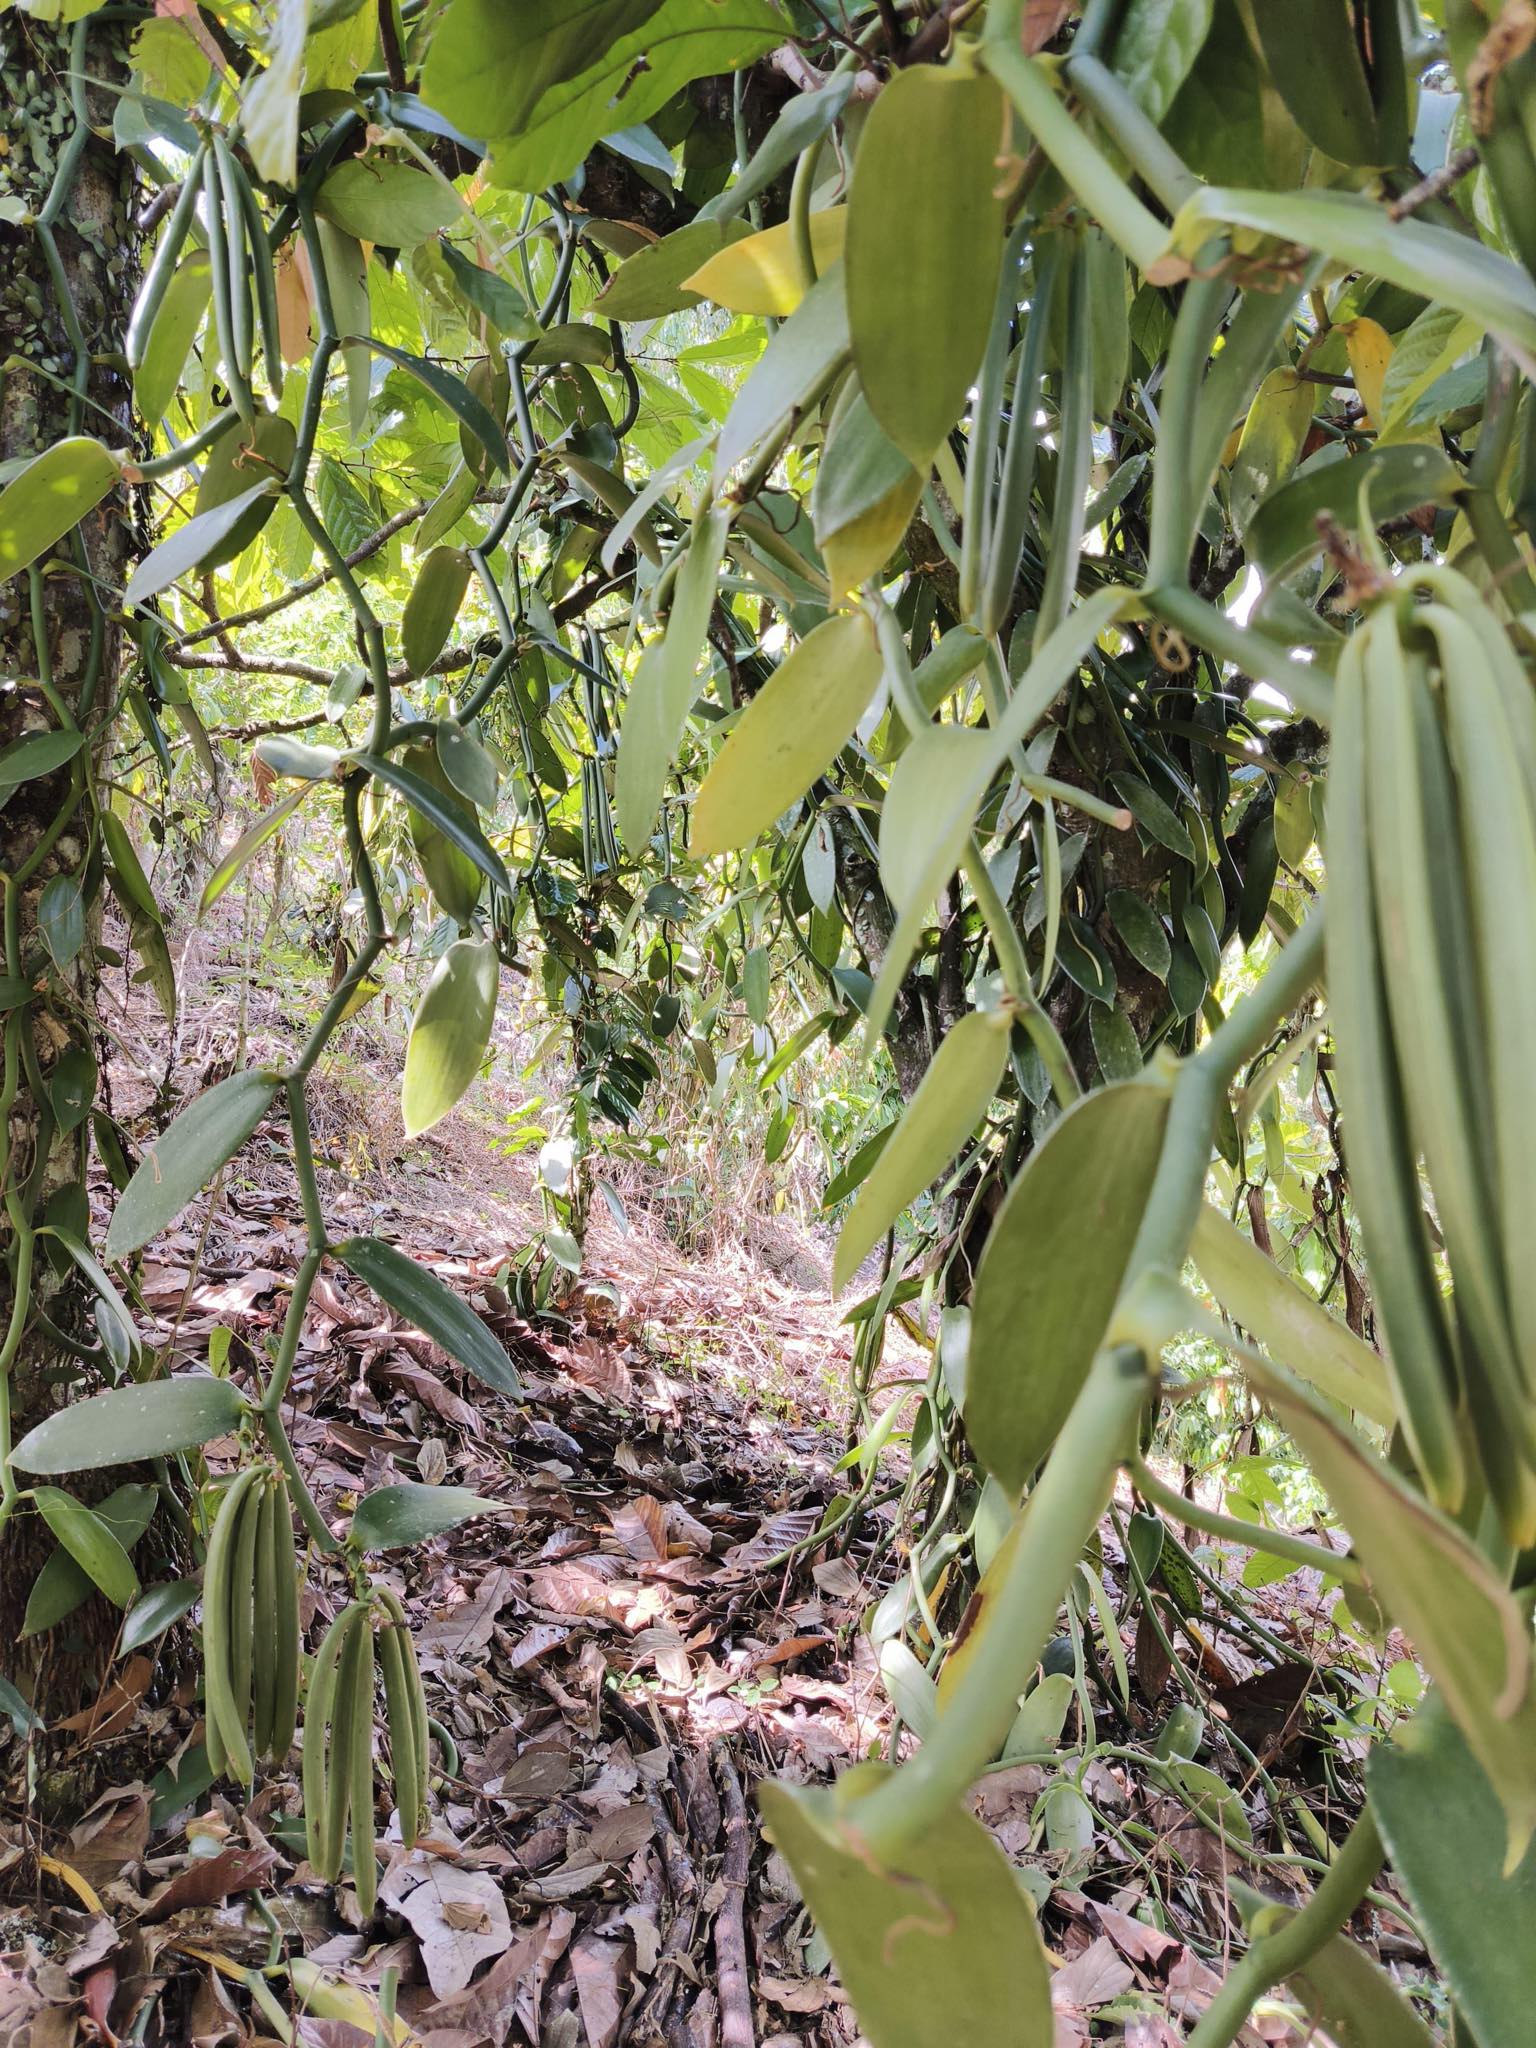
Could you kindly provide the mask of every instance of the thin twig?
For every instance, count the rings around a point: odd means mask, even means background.
[[[1448,193],[1479,161],[1479,150],[1471,144],[1455,151],[1441,168],[1428,174],[1391,204],[1387,210],[1390,221],[1398,222]]]
[[[742,1786],[723,1743],[714,1746],[714,1760],[721,1790],[724,1815],[725,1841],[721,1880],[726,1895],[715,1918],[714,1935],[720,2015],[719,2038],[723,2048],[756,2048],[744,1921],[744,1904],[750,1868],[750,1832]]]

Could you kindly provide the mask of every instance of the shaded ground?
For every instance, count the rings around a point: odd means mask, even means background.
[[[858,2034],[784,1865],[759,1835],[752,1790],[765,1775],[819,1780],[864,1755],[891,1724],[876,1654],[859,1622],[901,1564],[878,1518],[843,1548],[800,1549],[838,1487],[837,1389],[850,1346],[822,1291],[788,1284],[745,1249],[689,1261],[634,1201],[629,1234],[600,1212],[586,1274],[617,1294],[575,1294],[562,1320],[533,1324],[514,1314],[498,1277],[536,1219],[526,1166],[487,1148],[505,1106],[494,1089],[424,1144],[405,1146],[392,1110],[399,1020],[363,1018],[316,1093],[324,1198],[334,1226],[392,1238],[480,1307],[524,1376],[515,1404],[469,1382],[339,1268],[321,1277],[295,1377],[292,1434],[316,1498],[338,1524],[362,1491],[406,1477],[473,1487],[495,1510],[432,1543],[379,1560],[415,1625],[439,1742],[431,1836],[413,1852],[392,1849],[373,1925],[360,1929],[351,1889],[321,1885],[304,1864],[294,1777],[282,1773],[245,1801],[167,1772],[201,1737],[193,1689],[142,1656],[118,1666],[80,1740],[114,1788],[67,1838],[29,1819],[6,1831],[15,1881],[53,1860],[1,1931],[0,2039],[210,2043],[276,2037],[279,2012],[313,2048],[355,2048],[374,2033],[305,2008],[282,1973],[270,1979],[271,2012],[253,2011],[243,1974],[297,1952],[373,1997],[396,1971],[400,2013],[428,2048],[843,2044]],[[1195,1588],[1193,1613],[1165,1612],[1213,1705],[1207,1761],[1236,1792],[1202,1826],[1195,1780],[1177,1798],[1130,1754],[1097,1756],[1065,1799],[1051,1766],[1013,1760],[987,1779],[976,1803],[1039,1902],[1055,1968],[1059,2039],[1162,2048],[1204,2002],[1240,1929],[1227,1889],[1232,1875],[1284,1891],[1312,1849],[1298,1815],[1338,1834],[1338,1798],[1303,1738],[1317,1615],[1270,1589],[1276,1665]],[[229,1329],[237,1374],[279,1324],[303,1235],[281,1127],[260,1132],[214,1203],[156,1242],[143,1270],[144,1326],[179,1365],[206,1358],[213,1329]],[[279,979],[242,985],[230,933],[198,935],[182,958],[187,1028],[169,1053],[177,1098],[227,1072],[243,1028],[249,1060],[289,1049],[308,993]],[[1088,1708],[1109,1748],[1150,1741],[1166,1713],[1167,1662],[1150,1632],[1124,1628],[1125,1681],[1105,1667],[1065,1711],[1070,1735]],[[136,990],[121,1014],[116,1104],[129,1123],[154,1100],[169,1050]],[[1367,1914],[1355,1930],[1417,1981],[1420,1950],[1402,1922]],[[310,1647],[345,1596],[340,1575],[312,1563],[302,1609]],[[1106,1530],[1102,1579],[1113,1616],[1127,1612],[1125,1564]],[[1305,2030],[1279,2011],[1247,2040],[1301,2041]],[[1226,1739],[1241,1729],[1267,1769],[1255,1774]]]

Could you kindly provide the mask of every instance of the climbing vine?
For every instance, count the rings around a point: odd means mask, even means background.
[[[1433,1687],[1404,1740],[1372,1754],[1343,1840],[1308,1829],[1320,1882],[1298,1911],[1244,1895],[1252,1940],[1189,2038],[1221,2048],[1276,1982],[1308,1981],[1337,2029],[1369,2010],[1417,2028],[1390,1985],[1316,1973],[1389,1853],[1483,2048],[1501,2037],[1411,1817],[1426,1799],[1491,1796],[1506,1836],[1487,1850],[1487,1940],[1511,1940],[1536,1812],[1528,1558],[1536,1541],[1530,1290],[1521,1234],[1536,1137],[1525,1040],[1535,987],[1536,794],[1531,682],[1536,192],[1525,15],[1309,0],[1291,24],[1235,4],[850,9],[729,0],[315,9],[0,21],[16,126],[0,175],[13,355],[4,391],[4,1065],[0,1096],[10,1298],[0,1366],[0,1528],[37,1518],[59,1545],[39,1632],[95,1589],[124,1611],[123,1650],[200,1615],[207,1780],[284,1766],[300,1725],[309,1862],[375,1908],[374,1720],[381,1693],[402,1840],[430,1810],[434,1743],[403,1611],[368,1562],[478,1512],[472,1493],[405,1484],[364,1496],[338,1537],[295,1459],[285,1417],[307,1311],[326,1260],[338,1262],[497,1397],[522,1393],[507,1352],[468,1303],[382,1238],[332,1235],[313,1156],[310,1087],[395,951],[427,961],[400,1084],[409,1135],[447,1115],[485,1063],[506,969],[535,969],[576,1074],[524,1306],[578,1272],[600,1132],[641,1123],[671,1062],[747,1061],[789,1143],[794,1069],[824,1041],[889,1048],[902,1111],[833,1175],[834,1284],[858,1299],[849,1485],[799,1549],[839,1540],[875,1500],[898,1410],[880,1368],[897,1317],[928,1353],[899,1492],[900,1573],[870,1623],[900,1720],[887,1758],[822,1789],[769,1788],[763,1810],[878,2048],[979,2033],[1051,2039],[1048,1972],[1031,1904],[965,1796],[1005,1753],[1062,1754],[1033,1680],[1065,1610],[1077,1673],[1093,1634],[1124,1665],[1095,1531],[1121,1522],[1128,1587],[1190,1689],[1154,1588],[1194,1569],[1165,1516],[1320,1573],[1406,1633]],[[268,731],[249,755],[264,806],[205,879],[205,912],[285,830],[332,830],[348,890],[333,987],[291,1064],[242,1067],[178,1110],[135,1161],[99,1090],[90,982],[105,887],[168,1020],[178,997],[161,911],[102,762],[125,709],[166,778],[211,758],[191,679],[207,667],[317,678],[235,640],[315,597],[344,617],[351,658],[323,676],[329,740]],[[274,1346],[245,1378],[170,1372],[135,1334],[133,1264],[273,1116],[298,1172],[306,1247]],[[1351,1543],[1348,1552],[1171,1498],[1144,1456],[1171,1345],[1192,1331],[1220,1349],[1309,1461]],[[1332,1205],[1298,1196],[1278,1103],[1301,1065],[1335,1158]],[[351,1596],[309,1659],[300,1644],[295,1519]],[[160,1501],[184,1526],[188,1574],[144,1589],[130,1553]],[[1224,1838],[1232,1818],[1171,1737],[1157,1768]],[[41,1413],[39,1360],[63,1354],[86,1397]],[[98,1252],[85,1189],[92,1145],[117,1194]],[[155,1483],[97,1496],[54,1480],[142,1464]],[[1270,1199],[1296,1223],[1289,1259],[1266,1256]],[[233,1435],[238,1469],[210,1482],[201,1448]]]

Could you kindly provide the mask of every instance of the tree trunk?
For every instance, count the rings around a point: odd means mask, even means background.
[[[86,1184],[91,1122],[77,1102],[92,1095],[102,862],[94,834],[96,781],[117,701],[121,647],[115,600],[136,549],[129,493],[119,489],[32,567],[0,589],[0,748],[27,734],[79,724],[87,743],[69,764],[15,787],[0,813],[0,884],[5,894],[3,978],[26,983],[29,1001],[4,1016],[0,1185],[4,1200],[0,1335],[7,1347],[10,1444],[52,1407],[96,1382],[93,1298],[56,1237],[33,1235],[47,1223],[88,1239]],[[122,25],[54,27],[13,10],[0,15],[0,77],[9,147],[0,164],[0,292],[8,358],[0,391],[0,460],[16,465],[67,435],[89,435],[118,450],[129,446],[133,427],[122,351],[140,269],[132,220],[135,166],[110,140],[117,97],[92,82],[126,76]],[[8,1478],[0,1553],[0,1668],[51,1723],[97,1694],[120,1616],[97,1594],[50,1634],[22,1637],[26,1601],[54,1539]],[[117,1471],[92,1490],[98,1498],[126,1475]],[[89,140],[73,151],[83,112]]]

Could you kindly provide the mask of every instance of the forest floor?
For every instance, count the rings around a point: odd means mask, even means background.
[[[140,1655],[121,1663],[77,1732],[111,1788],[70,1835],[44,1841],[54,1863],[34,1906],[0,1919],[0,2039],[43,2048],[122,2037],[203,2047],[275,2037],[242,1988],[243,1972],[298,1953],[371,1994],[398,1969],[400,2012],[424,2047],[838,2048],[859,2034],[783,1861],[760,1834],[753,1789],[765,1776],[823,1782],[889,1730],[891,1707],[862,1617],[901,1568],[889,1523],[871,1516],[845,1546],[800,1547],[837,1491],[849,1335],[822,1282],[824,1247],[777,1219],[757,1250],[735,1211],[703,1255],[680,1248],[631,1181],[628,1228],[597,1204],[582,1279],[553,1318],[518,1316],[501,1282],[539,1219],[530,1159],[497,1148],[519,1094],[513,1049],[447,1124],[407,1145],[395,1102],[402,1022],[381,1002],[347,1030],[315,1089],[315,1134],[331,1227],[389,1237],[476,1304],[505,1343],[524,1385],[516,1401],[471,1382],[339,1267],[321,1274],[304,1334],[289,1425],[309,1484],[332,1522],[375,1486],[418,1477],[472,1488],[493,1506],[447,1535],[376,1561],[406,1603],[441,1728],[431,1833],[410,1853],[393,1836],[373,1925],[361,1928],[351,1890],[322,1884],[305,1864],[294,1771],[274,1773],[243,1801],[178,1768],[201,1739],[194,1687]],[[1061,2048],[1091,2040],[1167,2048],[1209,1997],[1240,1931],[1230,1878],[1284,1891],[1294,1872],[1244,1845],[1308,1847],[1282,1809],[1292,1798],[1339,1831],[1298,1731],[1308,1682],[1327,1654],[1318,1613],[1294,1585],[1262,1594],[1260,1612],[1296,1661],[1273,1672],[1221,1636],[1220,1605],[1186,1632],[1220,1722],[1242,1727],[1268,1762],[1262,1776],[1213,1758],[1236,1792],[1221,1840],[1182,1801],[1125,1758],[1095,1758],[1045,1827],[1046,1766],[1016,1762],[990,1775],[974,1801],[1043,1909]],[[260,1129],[218,1191],[152,1245],[142,1275],[143,1329],[177,1367],[206,1360],[215,1328],[231,1331],[230,1369],[239,1376],[277,1328],[304,1244],[297,1192],[281,1124]],[[236,1064],[290,1055],[315,993],[293,972],[255,974],[231,922],[180,935],[183,1022],[171,1040],[138,987],[112,1010],[114,1110],[144,1137],[156,1102],[183,1100]],[[1098,1714],[1100,1742],[1147,1741],[1164,1714],[1156,1644],[1136,1641],[1122,1698],[1109,1677],[1070,1709]],[[279,1977],[273,1985],[309,2048],[367,2048],[373,2029],[311,2016]],[[345,1598],[341,1574],[312,1564],[302,1602],[310,1643]],[[1378,1914],[1365,1936],[1415,1984],[1424,1972],[1409,1928]],[[1301,2042],[1305,2032],[1279,2007],[1244,2042]],[[1105,1528],[1106,1596],[1124,1611],[1124,1559]],[[1,1869],[37,1837],[17,1828]],[[216,1472],[234,1460],[232,1443],[209,1447]]]

